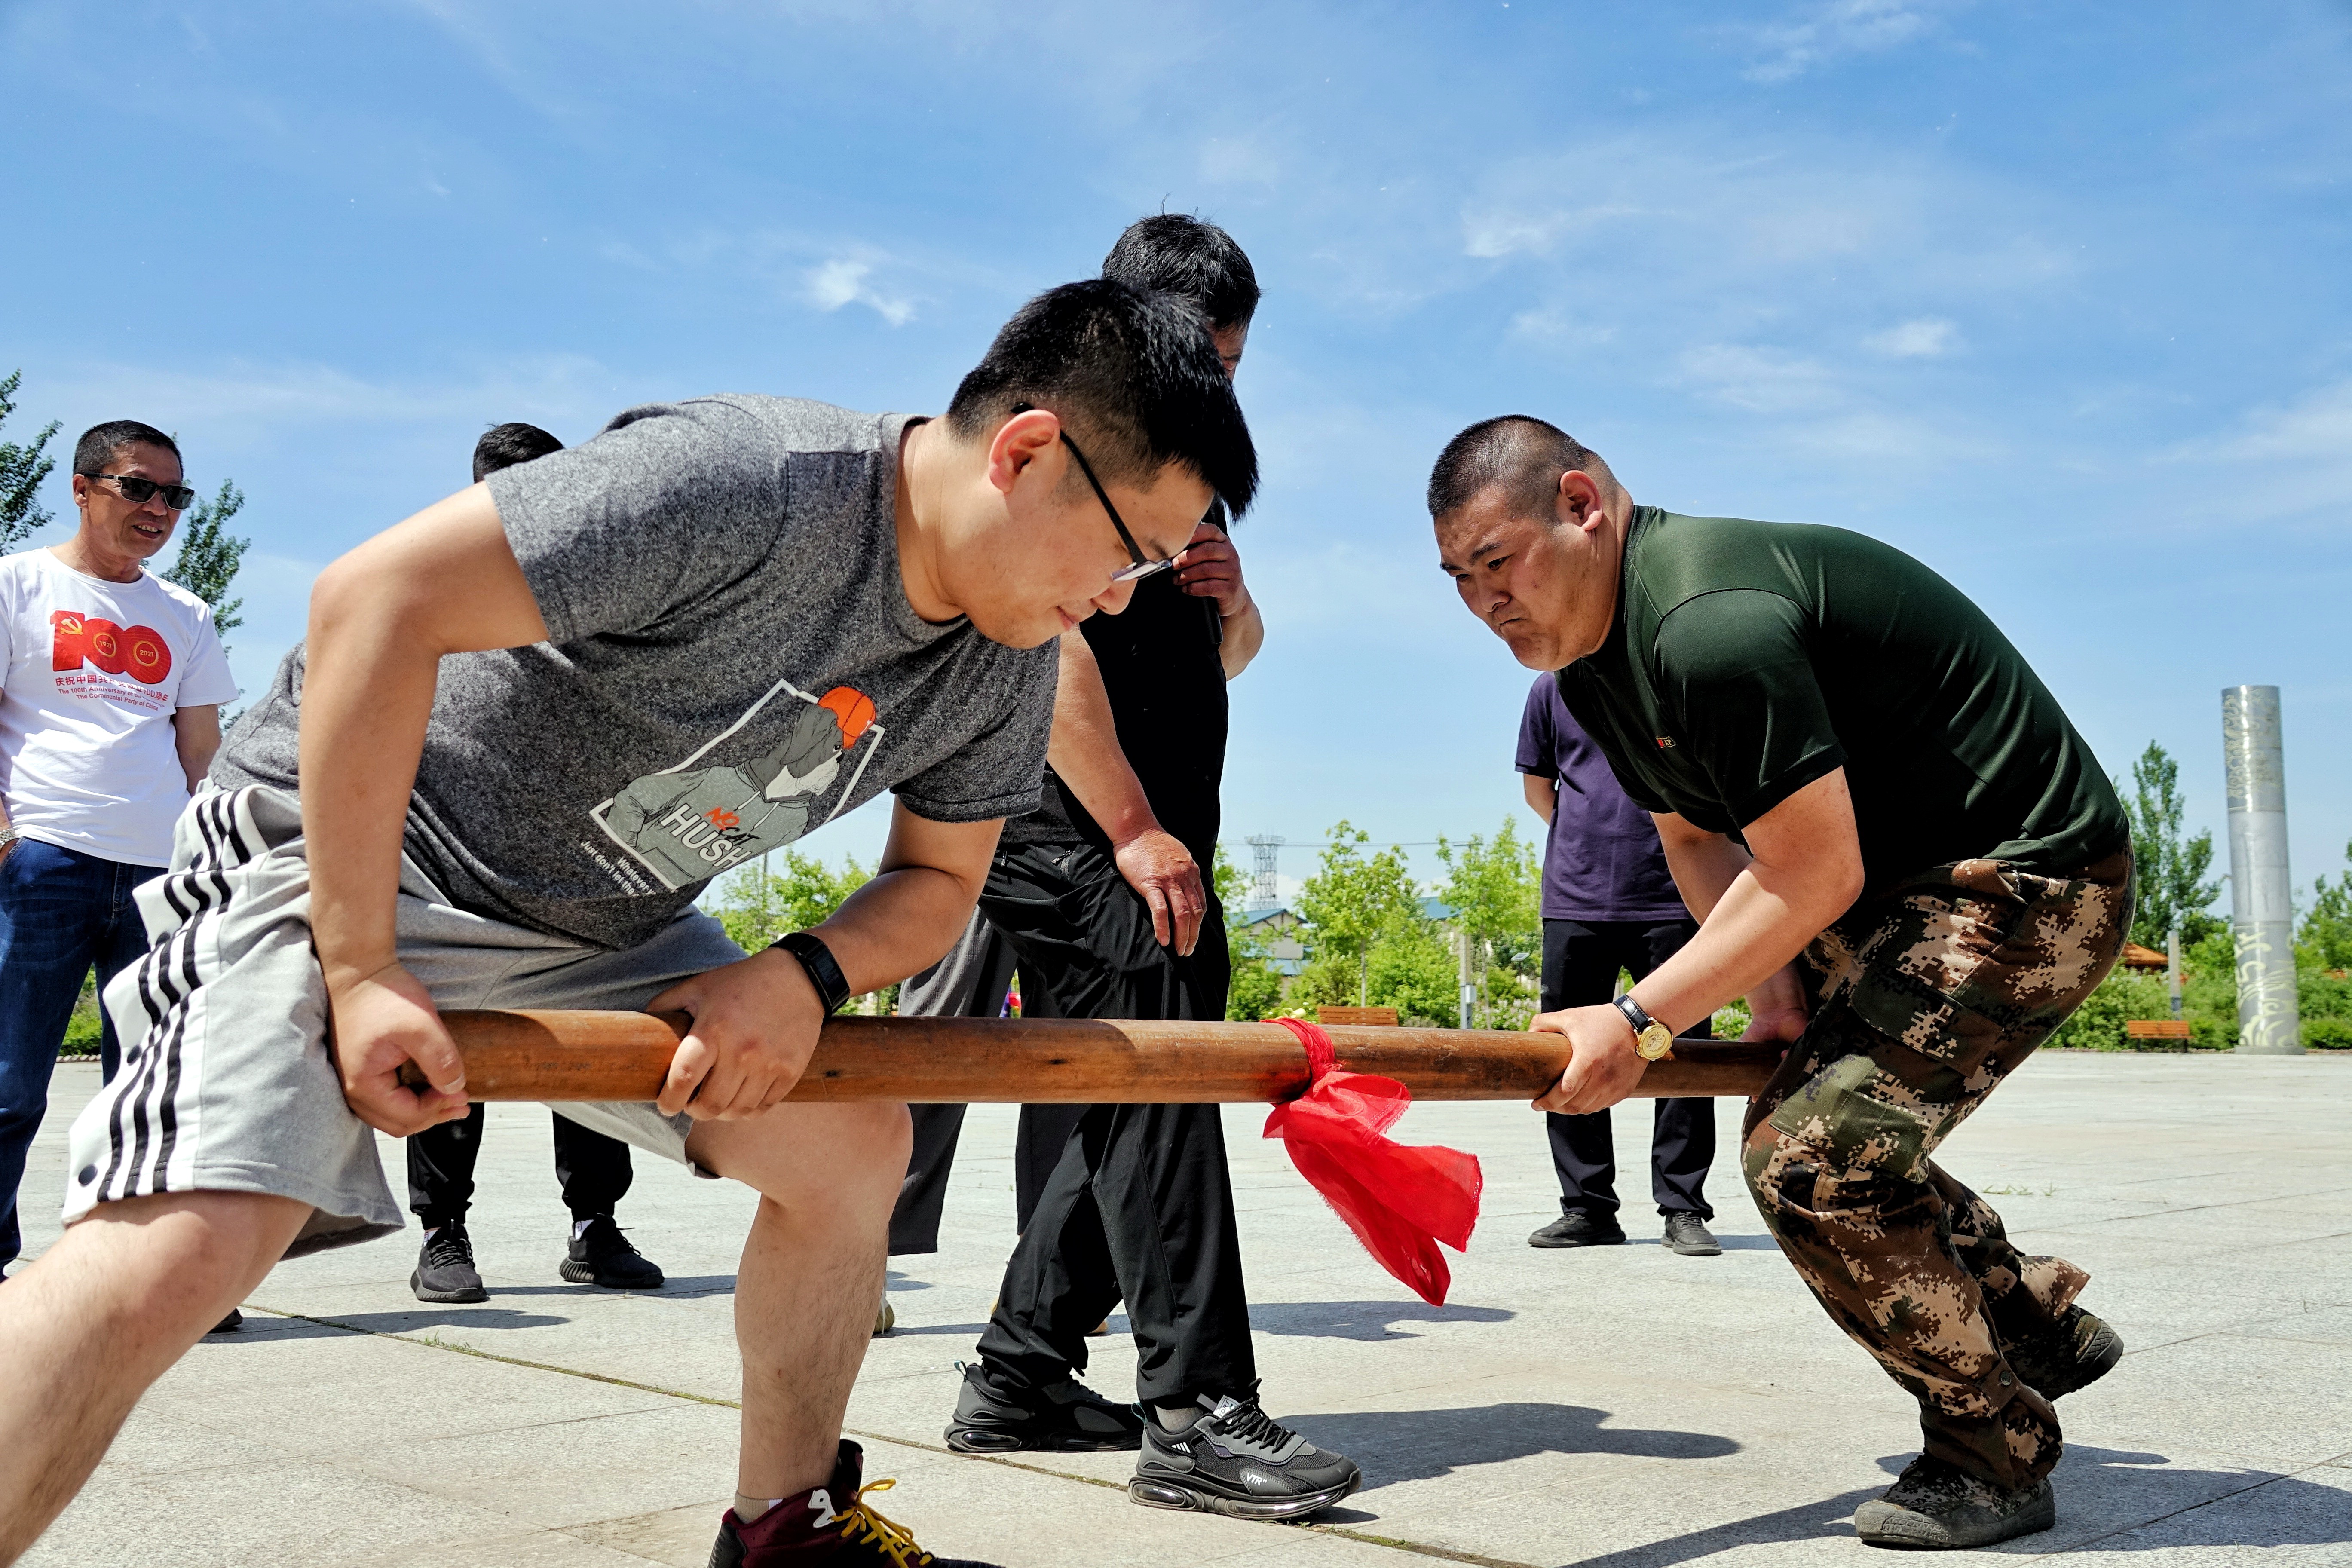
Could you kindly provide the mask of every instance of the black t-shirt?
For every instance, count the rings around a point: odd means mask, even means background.
[[[1162,827],[1184,844],[1208,876],[1221,822],[1219,795],[1228,726],[1226,679],[1220,658],[1221,623],[1213,599],[1184,594],[1169,570],[1140,581],[1126,612],[1090,616],[1079,626],[1099,667],[1119,743]],[[1037,811],[1005,823],[1003,845],[1091,843],[1108,849],[1109,838],[1049,766]]]
[[[1627,539],[1616,623],[1601,650],[1559,672],[1561,693],[1636,803],[1717,832],[1736,833],[1805,785],[1843,766],[1853,799],[1868,894],[1936,865],[1978,857],[2009,860],[2043,875],[2069,875],[2128,843],[2129,826],[2105,773],[2035,672],[1982,610],[1925,565],[1886,544],[1841,529],[1681,516],[1641,507]]]

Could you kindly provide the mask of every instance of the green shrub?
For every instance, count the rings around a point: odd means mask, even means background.
[[[2163,1019],[2171,1016],[2166,985],[2160,977],[2141,975],[2118,966],[2100,984],[2079,1009],[2044,1042],[2044,1048],[2124,1050],[2143,1048],[2150,1043],[2129,1040],[2124,1026],[2133,1019]]]
[[[2352,1050],[2352,1018],[2334,1016],[2305,1017],[2301,1024],[2301,1040],[2307,1048]]]
[[[84,978],[83,986],[69,1019],[60,1053],[61,1058],[95,1058],[100,1055],[102,1025],[95,986],[95,970]]]

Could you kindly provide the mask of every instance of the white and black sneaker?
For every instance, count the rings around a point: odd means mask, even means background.
[[[1285,1520],[1304,1517],[1339,1501],[1361,1485],[1360,1469],[1345,1457],[1321,1450],[1265,1415],[1254,1386],[1239,1397],[1199,1398],[1202,1413],[1181,1431],[1170,1431],[1157,1415],[1145,1421],[1141,1454],[1129,1489],[1132,1500],[1150,1507],[1216,1513],[1249,1520]]]

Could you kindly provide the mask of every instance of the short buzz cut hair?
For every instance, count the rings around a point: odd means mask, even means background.
[[[173,437],[150,425],[135,420],[113,420],[95,426],[84,432],[76,444],[72,471],[84,476],[99,474],[124,447],[134,445],[151,445],[171,452],[175,458],[184,458]]]
[[[493,426],[478,439],[472,458],[472,479],[477,484],[494,472],[564,449],[562,441],[546,430],[526,423],[511,422]]]
[[[1587,472],[1606,489],[1615,486],[1614,476],[1598,455],[1553,425],[1532,416],[1514,415],[1485,419],[1465,428],[1449,441],[1434,465],[1427,489],[1427,505],[1433,519],[1454,511],[1498,486],[1513,516],[1553,519],[1560,478],[1570,469]]]
[[[1254,444],[1215,348],[1195,309],[1181,299],[1109,279],[1064,284],[1025,302],[1000,331],[979,364],[961,380],[944,418],[958,437],[975,438],[1010,417],[1021,404],[1054,412],[1069,429],[1102,480],[1150,485],[1171,462],[1184,465],[1208,484],[1236,518],[1250,505],[1259,479]]]
[[[1224,229],[1191,215],[1160,213],[1144,217],[1126,228],[1105,258],[1100,275],[1141,288],[1172,293],[1193,302],[1217,331],[1249,322],[1262,296],[1249,257]]]

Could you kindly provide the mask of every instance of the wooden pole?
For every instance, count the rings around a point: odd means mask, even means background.
[[[1275,1103],[1297,1097],[1307,1086],[1305,1051],[1289,1031],[1276,1024],[851,1016],[828,1021],[809,1068],[790,1098],[795,1101],[1101,1102]],[[650,1100],[656,1098],[686,1021],[681,1016],[612,1012],[451,1011],[442,1016],[467,1060],[467,1093],[477,1100]],[[1421,1100],[1530,1100],[1555,1081],[1569,1059],[1565,1039],[1551,1034],[1339,1026],[1327,1028],[1342,1068],[1399,1079]],[[1685,1041],[1676,1043],[1674,1059],[1649,1065],[1633,1094],[1639,1097],[1748,1096],[1760,1088],[1781,1055],[1780,1045]]]

